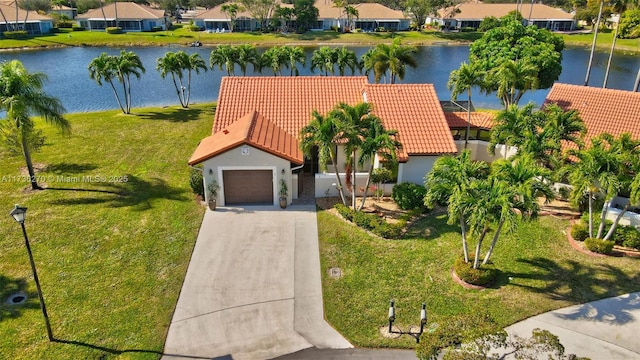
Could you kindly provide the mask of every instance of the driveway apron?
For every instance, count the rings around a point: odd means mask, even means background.
[[[206,211],[165,343],[164,359],[184,358],[268,359],[314,346],[321,348],[350,348],[350,344],[323,320],[323,312],[315,206],[295,205],[282,210],[273,206],[236,208],[227,207]]]

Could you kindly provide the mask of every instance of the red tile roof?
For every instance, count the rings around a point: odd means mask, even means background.
[[[303,163],[303,155],[296,137],[287,133],[281,128],[274,123],[270,121],[256,111],[251,111],[227,127],[202,140],[196,149],[189,161],[191,165],[196,164],[222,153],[242,145],[249,145],[288,160],[299,165]]]
[[[400,161],[408,161],[408,155],[431,155],[457,153],[457,149],[454,142],[443,111],[434,88],[433,84],[371,84],[365,86],[366,101],[373,105],[373,113],[382,119],[386,129],[398,130],[398,140],[402,143],[403,147],[399,155]]]
[[[555,83],[547,96],[545,103],[556,103],[565,110],[574,109],[578,111],[587,128],[586,143],[590,143],[589,139],[603,133],[607,133],[617,136],[626,132],[630,133],[634,139],[640,140],[640,93],[628,91]]]
[[[492,113],[484,112],[471,112],[471,128],[489,130],[493,127],[494,116]],[[449,128],[466,128],[467,126],[468,115],[467,112],[446,112],[445,115]]]
[[[334,108],[340,101],[353,105],[363,101],[362,91],[368,79],[363,76],[352,76],[330,77],[319,76],[293,77],[234,77],[222,77],[213,132],[218,132],[249,112],[255,110],[293,136],[297,137],[301,128],[307,125],[311,118],[312,111],[316,110],[323,114]]]

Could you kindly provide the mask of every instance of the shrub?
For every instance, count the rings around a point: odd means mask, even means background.
[[[403,182],[403,183],[395,185],[392,190],[392,197],[399,207],[404,210],[411,210],[420,208],[424,207],[424,198],[427,192],[425,187],[417,184],[407,182]]]
[[[349,221],[352,221],[353,217],[353,210],[350,208],[342,204],[336,204],[334,207],[342,217]]]
[[[610,254],[612,251],[615,244],[614,241],[608,240],[604,240],[596,238],[587,238],[584,242],[587,249],[594,252],[602,254]]]
[[[615,243],[622,246],[635,249],[640,250],[640,231],[630,226],[621,226],[616,228],[615,235]]]
[[[151,31],[154,32],[162,31],[162,27],[160,26],[155,26],[151,28]]]
[[[466,263],[462,257],[458,257],[454,263],[454,270],[458,277],[467,283],[482,286],[490,284],[496,279],[498,273],[491,263],[483,265],[477,269],[473,269],[473,258],[469,258],[469,263]]]
[[[203,171],[192,168],[190,174],[190,186],[194,193],[200,196],[204,199],[204,185],[202,172]]]
[[[121,34],[122,32],[122,28],[118,27],[107,27],[106,29],[106,33],[111,34]]]
[[[73,25],[72,30],[73,31],[84,31],[87,30],[83,27],[77,25]]]
[[[5,31],[3,34],[4,38],[9,39],[23,39],[27,37],[28,36],[27,31],[21,30],[17,31]]]
[[[58,28],[71,28],[75,25],[73,23],[69,22],[60,22],[55,26]]]
[[[383,219],[374,214],[372,214],[361,212],[357,212],[350,208],[341,204],[336,204],[334,207],[342,217],[362,228],[368,230],[381,237],[389,239],[399,238],[401,235],[405,225],[406,225],[406,221],[401,221],[394,224],[389,224]]]
[[[571,228],[571,236],[577,241],[583,241],[587,238],[589,237],[588,227],[581,222],[574,224]]]

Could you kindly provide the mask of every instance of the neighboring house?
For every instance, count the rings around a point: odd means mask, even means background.
[[[115,2],[97,9],[93,9],[76,17],[79,26],[89,30],[104,30],[109,27],[120,27],[124,31],[151,31],[155,28],[159,28],[166,31],[170,25],[169,17],[165,15],[165,11],[161,9],[156,9],[143,5],[131,2]]]
[[[590,139],[603,133],[608,133],[616,137],[624,133],[630,133],[633,139],[640,140],[640,92],[629,91],[555,83],[546,98],[545,103],[554,103],[566,110],[577,110],[587,129],[585,137],[585,145],[590,145]],[[616,197],[612,202],[607,214],[608,220],[614,220],[619,213],[621,208],[628,203],[628,198]],[[640,214],[638,209],[633,210],[637,212],[627,212],[620,221],[620,225],[628,225],[640,227]]]
[[[358,17],[353,19],[354,27],[365,31],[373,31],[379,28],[394,31],[408,30],[410,25],[410,19],[405,16],[402,11],[394,10],[377,3],[363,3],[361,4],[351,4],[358,12]],[[328,30],[336,27],[341,29],[346,26],[347,19],[343,8],[335,7],[333,0],[316,0],[314,5],[319,11],[318,21],[312,30]],[[229,30],[230,17],[222,11],[222,4],[197,14],[193,19],[196,25],[208,31]],[[259,28],[258,21],[246,10],[237,13],[234,31],[252,31]],[[279,4],[283,7],[294,7],[290,4]],[[295,21],[292,27],[295,28]]]
[[[62,5],[52,5],[51,10],[48,12],[57,14],[61,16],[64,15],[69,19],[75,19],[77,15],[77,9]]]
[[[575,29],[575,24],[574,15],[568,13],[563,10],[545,5],[540,3],[532,4],[505,4],[470,2],[466,2],[455,6],[439,10],[437,16],[427,18],[426,25],[434,24],[434,23],[444,27],[445,30],[453,30],[472,29],[477,30],[483,19],[492,16],[498,18],[508,15],[512,11],[519,10],[524,19],[523,22],[526,25],[532,25],[553,31],[570,31]]]
[[[315,196],[337,195],[332,164],[328,166],[329,173],[319,172],[317,149],[308,159],[302,156],[298,140],[300,130],[310,121],[313,109],[324,115],[341,102],[353,105],[365,101],[372,104],[374,114],[382,119],[386,128],[398,131],[397,139],[403,144],[398,154],[397,182],[407,181],[421,184],[437,158],[444,154],[456,154],[457,150],[434,88],[432,84],[369,84],[365,76],[337,77],[222,77],[212,135],[202,140],[189,160],[189,165],[202,164],[205,186],[216,180],[220,187],[217,201],[223,205],[248,204],[278,204],[277,186],[283,178],[290,189],[289,202],[297,198],[304,175],[313,175]],[[338,170],[344,170],[344,152],[338,148]],[[359,184],[363,184],[368,166],[359,170],[356,179]],[[376,158],[374,166],[382,166]]]
[[[16,15],[16,10],[15,5],[8,5],[5,3],[0,3],[0,11],[4,16],[0,18],[0,32],[19,30],[26,30],[29,35],[36,35],[49,33],[53,26],[53,19],[48,16],[39,14],[34,11],[26,11],[19,8]]]

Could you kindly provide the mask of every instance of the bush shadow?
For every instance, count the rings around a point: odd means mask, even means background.
[[[519,259],[515,261],[530,266],[530,271],[518,273],[514,272],[505,272],[507,278],[536,280],[525,285],[510,281],[511,285],[520,287],[536,293],[544,294],[552,299],[580,303],[585,303],[608,297],[613,297],[623,293],[631,293],[640,288],[640,273],[630,276],[615,266],[604,264],[587,264],[573,260],[558,262],[545,258],[537,257],[532,259]],[[605,278],[597,276],[601,274],[606,274]]]
[[[54,205],[67,205],[106,204],[111,207],[117,208],[124,207],[130,207],[139,211],[143,211],[152,208],[152,201],[156,199],[165,199],[179,201],[187,200],[186,190],[170,186],[163,179],[153,178],[146,180],[130,174],[126,174],[122,179],[126,178],[126,182],[108,182],[109,179],[103,182],[96,182],[95,188],[47,188],[47,190],[62,191],[94,192],[103,195],[96,197],[70,198],[51,201],[50,203]]]

